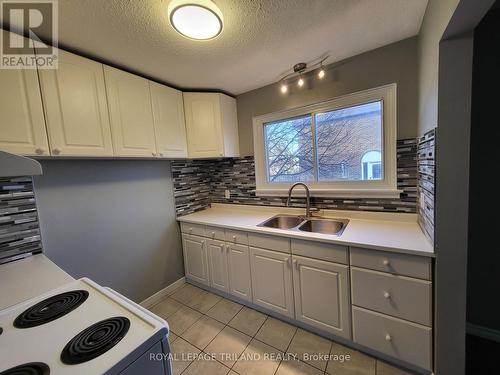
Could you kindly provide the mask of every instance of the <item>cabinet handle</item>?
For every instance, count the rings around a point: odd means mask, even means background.
[[[191,233],[193,232],[193,228],[191,226],[189,229],[190,234]]]
[[[60,154],[61,150],[59,148],[55,148],[51,151],[56,155]]]
[[[158,153],[158,156],[162,157],[165,155],[162,153]]]
[[[288,258],[285,258],[284,260],[287,264],[289,267],[290,263],[290,258],[286,257]]]
[[[382,263],[384,264],[382,265],[388,266],[390,264],[389,260],[385,259],[384,259]]]
[[[293,261],[293,265],[294,264],[296,269],[299,269],[299,264],[295,258]]]
[[[223,156],[223,152],[221,152],[220,151],[219,156]]]
[[[391,335],[387,333],[385,336],[385,340],[387,341],[391,341],[392,339]]]
[[[236,242],[237,236],[235,235],[232,236],[234,242]]]
[[[388,299],[392,298],[391,297],[390,293],[386,291],[386,292],[383,293],[384,298]]]
[[[44,153],[46,151],[42,148],[38,148],[35,150],[36,154],[40,155]]]
[[[158,155],[154,152],[152,152],[152,156],[155,157]]]
[[[205,240],[202,240],[201,243],[203,246],[205,244]]]
[[[212,237],[215,237],[215,233],[213,230],[211,233]]]

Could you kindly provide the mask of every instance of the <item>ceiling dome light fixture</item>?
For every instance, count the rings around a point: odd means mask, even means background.
[[[168,14],[170,22],[174,29],[182,35],[190,39],[199,40],[207,40],[215,38],[222,32],[223,26],[223,17],[222,13],[215,3],[209,0],[173,0],[169,3],[168,10]]]

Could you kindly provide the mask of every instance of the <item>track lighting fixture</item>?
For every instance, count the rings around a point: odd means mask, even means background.
[[[281,77],[280,81],[281,83],[280,87],[280,91],[284,94],[288,92],[288,86],[287,82],[291,79],[298,77],[297,81],[297,85],[300,89],[305,85],[305,81],[304,74],[319,68],[317,75],[318,79],[323,79],[326,74],[326,70],[323,64],[325,60],[330,56],[327,55],[319,59],[316,59],[316,62],[308,63],[301,62],[294,65],[292,69],[292,72],[288,73]]]

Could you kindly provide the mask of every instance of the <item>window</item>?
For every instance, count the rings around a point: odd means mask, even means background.
[[[254,118],[254,142],[256,166],[257,195],[285,195],[290,184],[297,182],[306,182],[311,188],[312,195],[321,196],[396,197],[399,193],[396,187],[396,84],[386,86],[349,95],[313,105]]]

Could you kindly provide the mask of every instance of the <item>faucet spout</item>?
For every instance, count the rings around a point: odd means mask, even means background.
[[[309,188],[306,184],[301,182],[297,182],[290,186],[288,193],[287,203],[286,204],[288,208],[290,205],[291,199],[291,195],[294,188],[298,186],[303,186],[306,192],[306,218],[310,218],[312,215],[311,216],[310,203],[310,193]]]

